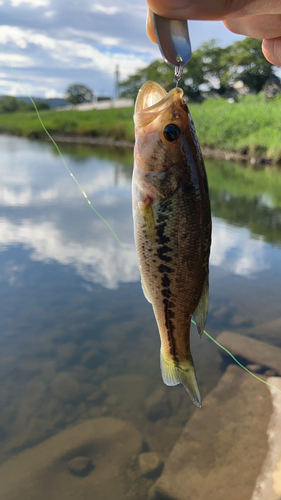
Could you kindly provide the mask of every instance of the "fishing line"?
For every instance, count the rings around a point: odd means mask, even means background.
[[[124,249],[137,266],[138,264],[134,257],[126,248],[119,239],[111,226],[107,221],[95,208],[92,204],[87,195],[78,181],[74,175],[69,168],[63,156],[59,147],[46,128],[42,120],[36,105],[32,98],[25,87],[19,79],[12,66],[11,65],[6,53],[1,43],[0,42],[0,47],[5,56],[9,66],[14,76],[25,92],[31,101],[34,107],[38,117],[40,123],[43,129],[55,147],[59,154],[65,167],[70,175],[73,179],[85,198],[91,208],[96,214],[107,226],[112,233],[114,237],[122,248]]]
[[[139,267],[137,260],[133,256],[122,243],[116,234],[111,226],[106,220],[95,208],[92,204],[87,195],[78,181],[74,175],[69,168],[63,156],[59,147],[46,128],[42,120],[36,105],[32,98],[25,87],[19,79],[12,66],[11,65],[7,55],[1,43],[0,42],[0,47],[14,76],[25,92],[31,101],[34,107],[38,117],[40,123],[43,129],[55,147],[59,154],[61,158],[63,163],[69,174],[73,179],[85,198],[91,208],[95,213],[107,226],[113,235],[116,240],[119,244],[126,252],[138,267]],[[273,388],[281,393],[281,390],[276,387],[268,382],[259,377],[255,374],[249,370],[237,360],[233,354],[218,342],[209,334],[204,330],[203,331],[206,335],[210,339],[223,350],[243,369],[255,378],[261,382]],[[192,324],[196,325],[195,321],[192,318]]]
[[[208,333],[204,330],[203,331],[207,337],[211,339],[214,343],[227,353],[238,365],[255,378],[261,382],[273,388],[279,392],[281,393],[281,390],[276,387],[268,382],[259,377],[248,369],[242,364],[238,361],[236,357],[226,348],[222,345],[216,340]],[[192,319],[192,323],[196,326],[196,322]]]

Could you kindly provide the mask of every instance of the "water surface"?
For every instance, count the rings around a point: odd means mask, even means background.
[[[0,439],[1,443],[0,460],[4,462],[43,441],[89,419],[109,417],[130,423],[140,433],[143,450],[157,451],[165,460],[187,421],[196,409],[181,386],[169,388],[162,384],[159,363],[160,341],[151,307],[142,294],[138,269],[133,260],[120,246],[102,220],[93,212],[51,144],[19,138],[0,136],[1,156],[0,215],[0,379]],[[257,326],[280,317],[281,247],[281,175],[276,171],[258,171],[228,162],[207,161],[213,219],[213,238],[210,273],[210,309],[206,329],[215,336],[226,328],[246,334]],[[109,223],[129,252],[135,257],[131,204],[132,151],[67,145],[61,148],[68,165],[95,207]],[[199,339],[194,329],[192,333],[192,348],[202,399],[214,388],[225,369],[218,349],[207,337]],[[140,478],[133,465],[126,477],[131,498],[147,498],[147,491],[154,479]],[[281,339],[278,333],[265,333],[262,339],[281,348]],[[60,498],[68,498],[66,485],[60,492]],[[101,493],[96,491],[94,495],[98,500]]]

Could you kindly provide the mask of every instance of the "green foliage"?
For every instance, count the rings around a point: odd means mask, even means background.
[[[281,163],[281,123],[280,119],[281,109],[281,100],[267,100],[263,94],[249,95],[235,103],[230,104],[226,99],[209,99],[200,104],[190,104],[189,107],[194,121],[200,144],[205,147],[261,156],[273,159],[276,163]],[[134,141],[133,108],[83,111],[70,110],[66,111],[41,111],[41,115],[46,128],[53,134],[63,134],[96,137],[106,137],[117,140]],[[0,131],[28,136],[39,137],[45,136],[37,117],[34,112],[22,113],[0,115]]]
[[[252,234],[262,236],[264,240],[274,243],[281,243],[281,181],[280,170],[274,167],[264,169],[256,170],[251,166],[245,167],[236,163],[224,161],[207,160],[206,164],[212,209],[213,215],[222,218],[230,223],[243,227],[247,226]]]
[[[173,68],[165,63],[164,61],[156,60],[146,67],[137,72],[136,74],[130,77],[125,81],[119,84],[121,90],[120,97],[130,97],[136,99],[137,94],[140,88],[146,81],[150,80],[154,81],[158,83],[164,87],[167,92],[174,86],[174,72]]]
[[[50,108],[49,104],[44,101],[40,101],[39,100],[35,101],[36,106],[38,110],[46,110],[50,109]],[[28,109],[33,111],[34,110],[35,112],[35,109],[32,103],[28,104]]]
[[[229,67],[226,63],[226,58],[230,51],[230,47],[223,48],[216,45],[218,43],[213,39],[208,42],[203,43],[195,52],[187,66],[187,76],[193,79],[194,83],[197,87],[199,91],[199,85],[203,84],[207,85],[210,89],[218,88],[221,94],[229,87]]]
[[[270,64],[263,56],[261,48],[261,41],[249,38],[244,39],[224,48],[218,46],[216,40],[211,40],[202,44],[198,49],[194,51],[191,59],[184,69],[183,79],[180,83],[180,87],[184,90],[185,94],[193,101],[198,101],[202,100],[200,94],[200,87],[203,83],[208,89],[212,90],[216,89],[221,95],[226,95],[233,86],[236,81],[241,80],[254,92],[259,92],[265,83],[271,76],[275,74],[275,67]],[[166,64],[165,62],[156,60],[148,66],[140,70],[135,74],[119,84],[122,98],[126,96],[136,98],[138,90],[147,80],[151,80],[155,81],[161,85],[168,91],[175,86],[174,73],[174,69]]]
[[[15,112],[18,108],[18,104],[16,99],[12,96],[4,96],[4,97],[0,99],[0,112],[5,113],[10,113]]]
[[[11,96],[4,96],[4,97],[0,99],[0,113],[9,113],[29,111],[35,111],[34,107],[32,103],[29,104],[22,100],[17,100],[15,97]],[[38,110],[43,110],[50,109],[50,107],[46,102],[42,101],[35,101]]]
[[[264,96],[248,95],[237,103],[230,103],[223,99],[209,99],[205,101],[200,105],[192,104],[189,107],[194,120],[200,144],[207,147],[232,151],[250,153],[255,156],[265,156],[272,159],[278,163],[281,159],[281,145],[280,141],[281,129],[280,115],[281,109],[281,101],[264,100]]]
[[[72,84],[67,88],[65,97],[66,99],[69,103],[74,105],[93,101],[94,95],[93,91],[88,87],[82,84]]]
[[[60,134],[77,135],[95,137],[108,137],[115,140],[123,139],[134,142],[134,127],[132,118],[133,114],[133,108],[99,110],[81,111],[71,110],[61,111],[51,110],[41,111],[40,114],[45,125],[49,132],[53,134],[59,133]],[[43,131],[37,116],[34,112],[11,114],[0,115],[0,132],[5,132],[34,137],[45,137],[45,132]]]
[[[274,73],[274,67],[264,57],[261,46],[261,42],[262,41],[250,38],[246,38],[243,40],[235,43],[227,48],[228,52],[224,54],[223,58],[226,64],[230,69],[231,79],[235,81],[240,80],[252,90],[259,92],[265,83]]]

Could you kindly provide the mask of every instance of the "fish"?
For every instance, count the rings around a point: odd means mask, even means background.
[[[203,159],[192,119],[180,88],[175,88],[168,93],[157,83],[148,80],[140,89],[136,100],[134,113],[135,133],[134,164],[132,184],[132,194],[134,234],[143,291],[146,298],[152,305],[161,340],[160,363],[163,381],[168,387],[182,383],[195,404],[200,407],[202,403],[190,347],[190,329],[192,316],[201,337],[205,326],[209,303],[209,260],[211,241],[211,213],[207,177]]]

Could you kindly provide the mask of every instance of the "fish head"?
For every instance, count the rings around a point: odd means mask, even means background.
[[[135,162],[140,170],[147,172],[155,172],[167,170],[175,165],[180,165],[187,134],[190,133],[190,115],[183,96],[183,90],[179,88],[175,88],[168,93],[159,84],[149,81],[144,84],[140,90],[136,101],[134,117],[136,142],[135,143]]]

